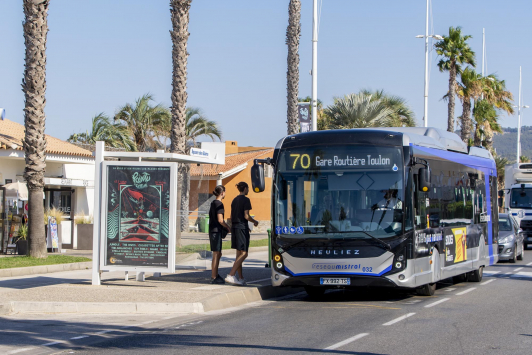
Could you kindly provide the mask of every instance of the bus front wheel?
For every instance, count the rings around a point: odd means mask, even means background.
[[[306,286],[305,289],[306,292],[311,299],[316,300],[322,298],[326,290],[324,287],[320,287]]]
[[[482,281],[483,273],[483,266],[482,266],[477,270],[475,270],[471,272],[468,276],[468,281],[475,282],[480,282]]]
[[[426,284],[416,289],[416,291],[418,295],[427,296],[433,296],[435,292],[436,288],[436,283],[432,283],[430,284]]]

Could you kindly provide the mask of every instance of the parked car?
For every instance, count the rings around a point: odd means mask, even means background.
[[[498,242],[499,247],[498,252],[499,256],[499,260],[508,260],[514,264],[517,260],[523,260],[524,254],[524,242],[523,232],[520,228],[517,222],[511,215],[504,213],[499,213],[499,231]]]

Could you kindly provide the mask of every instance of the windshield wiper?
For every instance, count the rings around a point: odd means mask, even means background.
[[[386,249],[386,250],[391,251],[391,246],[387,243],[365,231],[349,231],[349,233],[363,233],[370,237],[371,238],[377,241],[380,245]]]
[[[292,248],[312,238],[304,238],[300,240],[289,245],[285,248],[281,247],[278,248],[279,253],[282,254],[285,252],[286,252]]]

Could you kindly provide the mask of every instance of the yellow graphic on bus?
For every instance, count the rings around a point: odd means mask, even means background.
[[[467,260],[466,227],[462,227],[460,228],[453,228],[452,231],[455,237],[455,254],[454,263],[462,262]]]

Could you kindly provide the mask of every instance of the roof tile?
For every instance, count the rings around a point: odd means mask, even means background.
[[[23,150],[22,142],[25,135],[25,127],[18,123],[5,119],[0,121],[0,149],[6,149]],[[74,156],[93,157],[92,152],[67,142],[45,134],[47,142],[47,146],[45,152],[50,154],[69,155]]]

